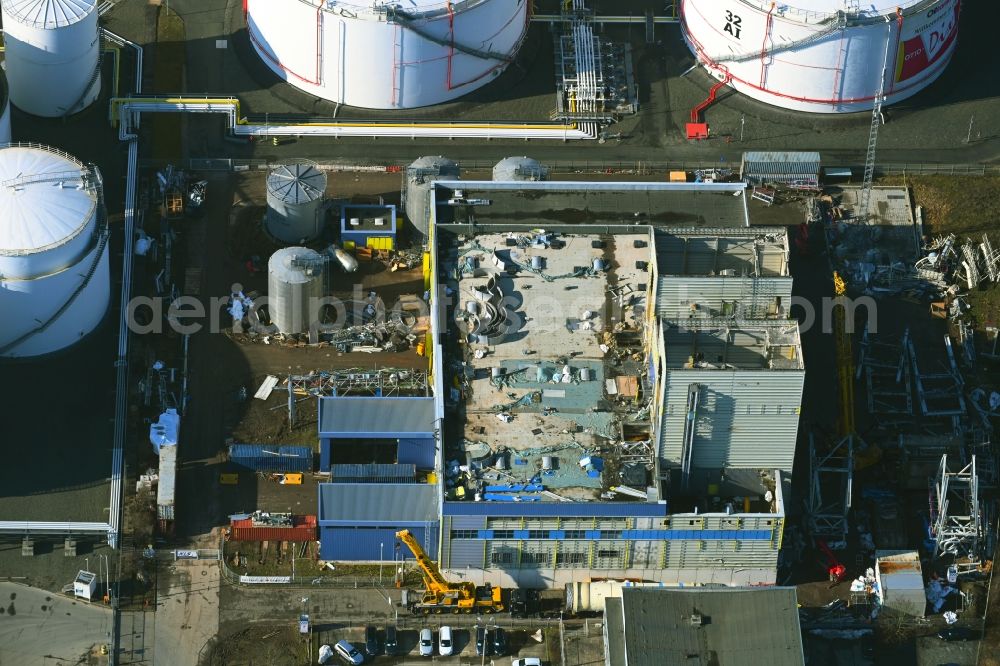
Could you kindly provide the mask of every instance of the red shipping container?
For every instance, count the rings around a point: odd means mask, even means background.
[[[231,521],[230,540],[235,541],[272,541],[305,542],[318,540],[316,515],[306,515],[304,516],[292,516],[292,527],[254,526],[251,518]]]

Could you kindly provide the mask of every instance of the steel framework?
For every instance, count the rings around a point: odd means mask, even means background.
[[[932,536],[935,541],[934,558],[944,555],[967,558],[974,561],[979,559],[983,530],[981,521],[975,456],[957,472],[948,471],[947,453],[941,457],[936,478],[931,489],[931,500]]]
[[[813,433],[809,434],[810,453],[810,492],[808,508],[808,525],[812,536],[840,540],[844,539],[849,531],[848,514],[851,507],[853,476],[853,453],[854,437],[849,435],[841,439],[828,451],[821,454],[817,452]]]

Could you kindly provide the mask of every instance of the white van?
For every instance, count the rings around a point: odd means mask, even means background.
[[[452,630],[450,626],[445,625],[440,628],[439,637],[439,651],[442,656],[449,656],[453,654],[454,645],[453,642]]]
[[[428,627],[421,630],[419,638],[419,650],[420,656],[433,656],[434,652],[434,642],[433,633]]]

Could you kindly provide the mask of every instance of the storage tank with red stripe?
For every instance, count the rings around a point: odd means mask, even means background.
[[[383,109],[423,107],[449,101],[471,92],[495,79],[513,60],[527,32],[530,0],[299,0],[244,0],[247,28],[252,46],[268,67],[291,85],[333,102],[357,107]]]
[[[755,99],[787,109],[819,113],[839,113],[871,110],[881,87],[886,105],[906,99],[932,83],[946,68],[956,47],[961,0],[791,0],[785,3],[768,0],[682,0],[682,36],[700,63],[718,80],[727,80],[735,89]]]

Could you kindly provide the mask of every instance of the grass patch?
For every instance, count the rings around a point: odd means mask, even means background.
[[[184,23],[176,13],[165,7],[159,7],[157,22],[157,41],[154,53],[154,90],[158,93],[178,93],[183,91],[183,75],[185,60],[185,32]],[[181,114],[173,113],[153,114],[152,157],[156,159],[176,160],[181,158],[181,141],[182,127]]]
[[[923,207],[924,234],[930,237],[954,233],[960,241],[970,238],[977,242],[981,241],[983,234],[988,235],[995,250],[1000,248],[1000,176],[959,176],[933,175],[931,176],[880,178],[879,185],[907,186],[911,189],[915,204]],[[972,308],[970,313],[977,329],[987,326],[996,326],[1000,320],[1000,285],[986,284],[980,288],[969,292],[967,299]]]

